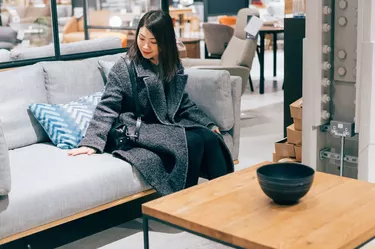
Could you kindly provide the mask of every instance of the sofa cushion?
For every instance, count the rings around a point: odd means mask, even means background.
[[[68,156],[66,151],[60,149],[51,144],[40,143],[8,152],[12,165],[12,190],[9,194],[7,200],[0,199],[0,238],[66,217],[119,199],[151,188],[143,179],[139,172],[128,163],[114,157],[110,154],[96,154],[89,156],[84,155],[72,157]]]
[[[76,101],[73,101],[67,104],[53,104],[35,103],[30,105],[29,107],[32,113],[44,129],[51,140],[58,148],[65,149],[69,149],[76,148],[83,137],[91,120],[96,107],[100,100],[103,92],[96,92],[98,93],[83,97]]]
[[[188,81],[186,89],[192,101],[197,104],[197,106],[209,116],[221,130],[228,131],[234,126],[234,119],[233,106],[231,94],[231,85],[229,72],[220,70],[204,70],[190,69],[190,68],[184,71],[188,74]]]
[[[106,84],[107,82],[109,73],[112,68],[116,62],[114,61],[109,61],[99,60],[98,63],[98,68],[103,78],[104,83]]]
[[[41,63],[44,69],[45,75],[45,82],[47,93],[47,97],[48,103],[55,104],[64,104],[90,94],[101,91],[104,87],[104,83],[100,73],[96,66],[88,61],[58,61],[54,62],[43,62]]]
[[[2,121],[5,138],[9,149],[21,147],[43,141],[48,141],[48,137],[45,133],[43,129],[36,120],[28,109],[28,105],[31,103],[46,103],[47,100],[43,74],[43,68],[37,64],[36,65],[28,66],[3,72],[0,73],[0,118]]]
[[[8,194],[11,188],[10,166],[9,160],[8,149],[5,139],[1,123],[1,120],[0,122],[0,196]]]
[[[1,42],[0,43],[0,62],[6,62],[10,61],[11,57],[10,59],[10,52],[8,50],[4,49],[1,48],[3,48]]]

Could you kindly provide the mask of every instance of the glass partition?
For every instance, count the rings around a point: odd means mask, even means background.
[[[167,0],[0,0],[0,69],[31,64],[45,60],[62,60],[77,59],[121,52],[125,52],[130,45],[135,41],[135,31],[140,19],[145,12],[154,9],[161,9],[162,2]]]
[[[29,59],[51,57],[55,56],[53,41],[53,33],[51,11],[50,3],[42,0],[0,0],[0,17],[1,22],[0,29],[0,62],[3,63],[13,61],[25,60]]]

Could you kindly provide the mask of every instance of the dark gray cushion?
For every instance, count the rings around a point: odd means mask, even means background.
[[[13,28],[7,27],[0,27],[0,41],[5,42],[16,43],[17,32],[12,29]]]
[[[109,73],[115,63],[115,61],[109,61],[99,60],[98,63],[98,67],[101,74],[103,78],[104,84],[108,83],[107,82]]]

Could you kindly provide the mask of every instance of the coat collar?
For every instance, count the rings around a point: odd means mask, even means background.
[[[137,74],[137,77],[144,78],[142,77],[147,77],[156,76],[152,68],[151,62],[145,60],[140,63],[135,63],[135,70]]]
[[[144,61],[141,63],[135,64],[135,68],[136,72],[138,78],[142,78],[146,86],[148,93],[148,97],[154,111],[159,121],[163,123],[168,121],[165,119],[173,120],[176,113],[181,103],[187,80],[187,76],[183,72],[183,68],[181,67],[176,75],[173,80],[167,83],[165,89],[164,89],[162,80],[157,76],[153,70],[152,66],[150,61]],[[166,97],[165,90],[167,90],[167,95]]]

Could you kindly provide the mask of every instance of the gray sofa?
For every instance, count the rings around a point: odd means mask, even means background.
[[[66,222],[125,202],[152,192],[152,188],[131,165],[106,153],[87,156],[69,157],[66,150],[59,149],[51,143],[44,130],[28,110],[28,105],[32,103],[43,103],[62,104],[101,90],[104,84],[102,76],[98,69],[98,60],[113,61],[119,59],[120,54],[77,61],[68,61],[44,62],[0,73],[0,240],[0,245]],[[226,71],[189,69],[185,71],[189,75],[187,90],[191,97],[221,128],[225,140],[232,153],[234,160],[238,160],[240,124],[241,77],[231,76]]]

